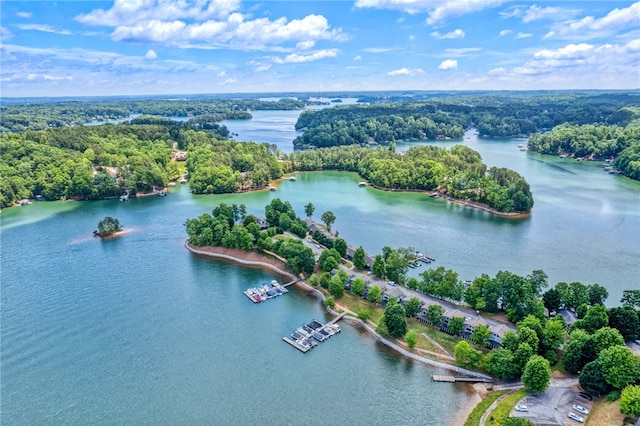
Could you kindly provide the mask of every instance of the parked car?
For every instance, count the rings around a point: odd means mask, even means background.
[[[528,412],[528,407],[526,405],[518,404],[515,406],[515,410],[521,412]]]
[[[574,404],[573,407],[574,410],[585,415],[587,415],[589,414],[589,410],[584,407],[580,405]]]
[[[578,395],[583,398],[588,400],[591,401],[593,400],[593,398],[592,396],[588,394],[583,392],[579,392]]]
[[[578,422],[583,423],[584,421],[583,417],[580,416],[572,412],[569,412],[568,415],[568,417]]]

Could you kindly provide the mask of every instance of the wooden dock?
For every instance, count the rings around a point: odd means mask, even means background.
[[[445,382],[454,383],[458,382],[475,383],[492,383],[493,381],[489,379],[479,377],[461,376],[456,377],[451,375],[432,375],[432,381],[439,382]]]
[[[292,281],[291,281],[282,285],[282,287],[287,287],[297,283],[303,280],[300,278],[297,279]]]
[[[318,342],[316,339],[309,334],[309,335],[300,339],[296,340],[290,338],[285,336],[283,339],[284,341],[304,353],[305,353],[314,347],[317,346]],[[321,340],[319,341],[324,341],[334,334],[338,333],[342,330],[336,325],[335,327],[330,327],[333,325],[345,316],[346,312],[336,317],[331,321],[314,330],[316,332],[321,334],[322,330],[329,328],[332,330],[329,335],[324,338],[317,338]]]

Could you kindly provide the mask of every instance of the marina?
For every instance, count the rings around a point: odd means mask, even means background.
[[[341,330],[337,323],[345,314],[341,314],[329,323],[323,324],[317,320],[313,320],[309,323],[298,328],[291,333],[290,337],[284,336],[283,340],[302,352],[305,353],[322,342],[328,339],[332,336],[341,332]]]
[[[262,284],[261,286],[249,288],[243,292],[253,303],[259,303],[284,294],[288,293],[288,290],[282,285],[275,280],[272,280],[270,284]]]

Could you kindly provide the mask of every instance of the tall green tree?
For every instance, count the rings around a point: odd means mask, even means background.
[[[589,286],[588,290],[589,304],[594,305],[598,304],[600,305],[604,305],[604,303],[608,297],[608,293],[607,289],[600,285],[596,283]]]
[[[377,277],[380,278],[386,276],[386,267],[382,256],[377,254],[372,265],[372,274]]]
[[[348,248],[347,244],[345,240],[341,238],[336,238],[334,241],[333,249],[334,249],[339,253],[342,258],[346,258],[347,252],[347,248]]]
[[[435,303],[428,306],[427,309],[426,317],[435,327],[439,327],[442,323],[443,314],[445,309],[439,304]]]
[[[606,381],[612,386],[617,389],[622,389],[636,380],[640,374],[638,370],[638,365],[630,349],[624,346],[613,346],[602,351],[597,360]]]
[[[365,287],[366,283],[363,279],[358,277],[353,280],[350,287],[350,291],[354,294],[360,296],[363,294]]]
[[[363,248],[361,246],[354,250],[353,258],[353,262],[354,266],[358,269],[364,269],[367,267],[366,258],[366,254]]]
[[[313,204],[314,203],[308,202],[304,207],[305,213],[308,218],[311,218],[314,212],[315,208]]]
[[[640,309],[640,289],[636,290],[624,290],[621,300],[623,307],[628,307],[636,309]]]
[[[498,348],[488,353],[483,360],[484,368],[491,374],[499,378],[499,379],[508,381],[514,379],[519,373],[513,368],[514,358],[512,351],[505,348]]]
[[[610,326],[617,329],[621,334],[625,341],[632,341],[636,339],[640,336],[640,318],[634,309],[630,307],[613,307],[608,312]]]
[[[325,225],[326,226],[328,231],[331,232],[331,227],[334,222],[335,222],[336,218],[333,212],[329,211],[325,211],[321,216],[321,220]]]
[[[417,297],[413,297],[406,301],[405,306],[406,315],[409,317],[415,317],[420,311],[421,305],[421,301]]]
[[[471,334],[470,338],[472,342],[478,345],[484,346],[488,346],[489,344],[490,331],[487,325],[477,325],[473,330]]]
[[[551,372],[549,362],[539,355],[534,355],[529,360],[525,366],[521,379],[526,388],[534,392],[544,392],[550,384]]]
[[[406,333],[405,337],[405,341],[410,349],[414,348],[417,342],[417,335],[415,331],[414,330],[410,330]]]
[[[385,310],[384,316],[385,320],[385,324],[390,335],[396,338],[399,338],[405,335],[407,327],[406,318],[406,313],[403,307],[399,304],[388,304]]]
[[[457,336],[461,333],[464,328],[464,318],[462,317],[453,317],[449,319],[449,321],[447,327],[452,334]]]
[[[454,349],[454,355],[456,360],[456,364],[462,367],[473,369],[477,368],[482,358],[482,352],[474,348],[472,348],[466,340],[462,340],[457,343]]]
[[[584,391],[591,395],[596,396],[606,395],[612,388],[607,382],[602,373],[598,361],[591,361],[584,366],[580,373],[579,380],[580,385]]]
[[[367,295],[367,300],[368,300],[373,303],[381,303],[382,301],[382,291],[379,287],[374,285],[368,290]]]

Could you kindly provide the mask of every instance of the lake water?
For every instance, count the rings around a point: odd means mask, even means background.
[[[277,192],[206,196],[192,196],[186,184],[175,187],[168,196],[116,201],[39,203],[2,211],[0,224],[1,284],[1,408],[3,424],[410,424],[450,425],[462,422],[454,413],[474,397],[466,386],[430,382],[430,375],[439,371],[395,355],[357,328],[343,321],[343,332],[304,355],[280,340],[305,321],[327,319],[317,299],[300,290],[255,306],[241,293],[244,289],[275,278],[271,274],[192,256],[184,247],[184,220],[210,211],[221,202],[245,204],[250,213],[263,214],[264,205],[276,197],[290,201],[300,216],[307,201],[314,202],[316,219],[327,209],[338,217],[333,227],[342,237],[376,255],[383,246],[412,246],[438,259],[436,264],[457,270],[462,280],[507,269],[522,275],[541,268],[555,281],[597,282],[610,289],[609,305],[616,305],[624,288],[637,288],[640,259],[640,184],[618,176],[608,175],[596,166],[518,151],[519,140],[487,140],[470,137],[461,141],[480,151],[487,164],[510,167],[522,173],[531,184],[536,204],[530,218],[514,220],[498,218],[417,193],[388,193],[358,186],[359,178],[353,174],[330,172],[298,174],[298,181],[280,181]],[[99,221],[107,215],[117,218],[130,232],[117,239],[102,241],[91,236]],[[253,112],[257,124],[278,118],[275,132],[294,134],[290,112]],[[243,140],[245,132],[228,125]],[[281,142],[255,137],[255,141]]]

